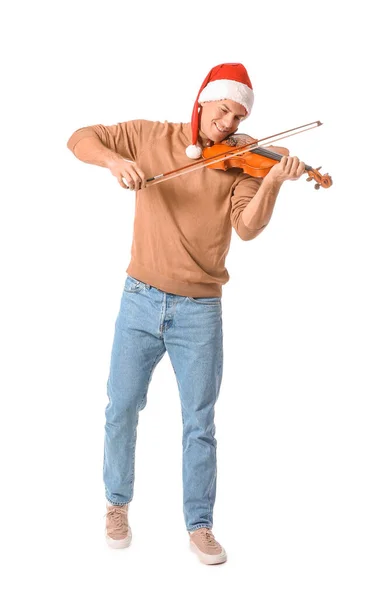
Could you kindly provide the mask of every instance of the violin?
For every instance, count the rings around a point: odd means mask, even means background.
[[[272,150],[261,148],[255,148],[240,155],[230,156],[213,164],[205,165],[209,168],[225,170],[236,167],[242,169],[244,173],[251,175],[253,177],[265,177],[274,165],[278,163],[285,155],[289,155],[288,149],[279,147],[280,153]],[[307,181],[316,180],[315,189],[322,187],[327,188],[332,185],[332,178],[327,174],[323,175],[319,172],[320,166],[316,170],[310,166],[305,164],[305,169],[309,175]],[[226,153],[226,143],[221,143],[203,149],[202,153],[205,159],[215,158],[222,154]]]
[[[241,168],[243,172],[255,177],[265,177],[273,166],[279,162],[283,157],[289,155],[288,148],[274,147],[282,152],[277,152],[259,145],[261,141],[265,141],[289,132],[301,129],[305,131],[323,124],[319,121],[308,124],[273,135],[258,141],[245,134],[233,134],[221,143],[204,148],[202,152],[203,158],[194,162],[194,164],[179,168],[164,174],[157,175],[146,180],[146,186],[205,167],[224,170],[232,168]],[[305,169],[309,175],[306,181],[315,180],[315,189],[331,187],[333,178],[328,174],[322,175],[319,171],[322,167],[315,168],[305,164]]]

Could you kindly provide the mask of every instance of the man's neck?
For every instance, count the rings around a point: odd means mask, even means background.
[[[208,147],[212,145],[213,145],[213,141],[208,138],[201,130],[199,130],[198,141],[202,147]]]

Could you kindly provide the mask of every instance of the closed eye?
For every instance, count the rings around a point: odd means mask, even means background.
[[[239,121],[243,119],[245,117],[241,116],[235,115],[235,119],[237,119]],[[224,109],[226,108],[221,107],[220,108],[224,113],[228,113],[228,110]]]

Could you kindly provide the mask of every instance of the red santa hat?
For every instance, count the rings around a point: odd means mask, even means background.
[[[199,127],[199,110],[201,102],[217,101],[227,99],[232,100],[244,106],[247,112],[247,116],[250,114],[254,99],[254,95],[251,82],[245,67],[239,63],[225,63],[212,68],[206,77],[202,84],[198,94],[193,108],[191,120],[192,138],[192,144],[186,148],[186,153],[189,158],[194,159],[200,158],[202,154],[202,148],[197,144]]]

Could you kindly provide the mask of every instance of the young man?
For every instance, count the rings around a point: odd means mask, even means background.
[[[98,125],[81,128],[73,133],[66,146],[82,161],[109,168],[121,186],[137,191],[131,257],[115,327],[107,392],[109,399],[105,412],[106,417],[103,474],[107,504],[105,539],[114,548],[123,548],[131,543],[131,529],[128,523],[128,506],[133,497],[135,449],[139,413],[146,405],[148,388],[155,368],[167,350],[176,375],[182,409],[183,435],[183,510],[191,548],[206,565],[226,562],[226,553],[212,533],[217,471],[214,408],[219,394],[223,370],[222,287],[230,279],[225,264],[233,227],[242,240],[248,241],[257,237],[269,222],[280,187],[285,180],[300,178],[306,166],[296,158],[286,156],[274,166],[263,180],[244,174],[240,169],[220,170],[203,168],[151,186],[145,183],[147,178],[184,166],[201,156],[202,148],[224,140],[237,130],[240,123],[250,114],[254,98],[251,82],[244,65],[231,63],[216,66],[207,75],[196,98],[190,123],[177,123],[134,120],[110,126]]]

